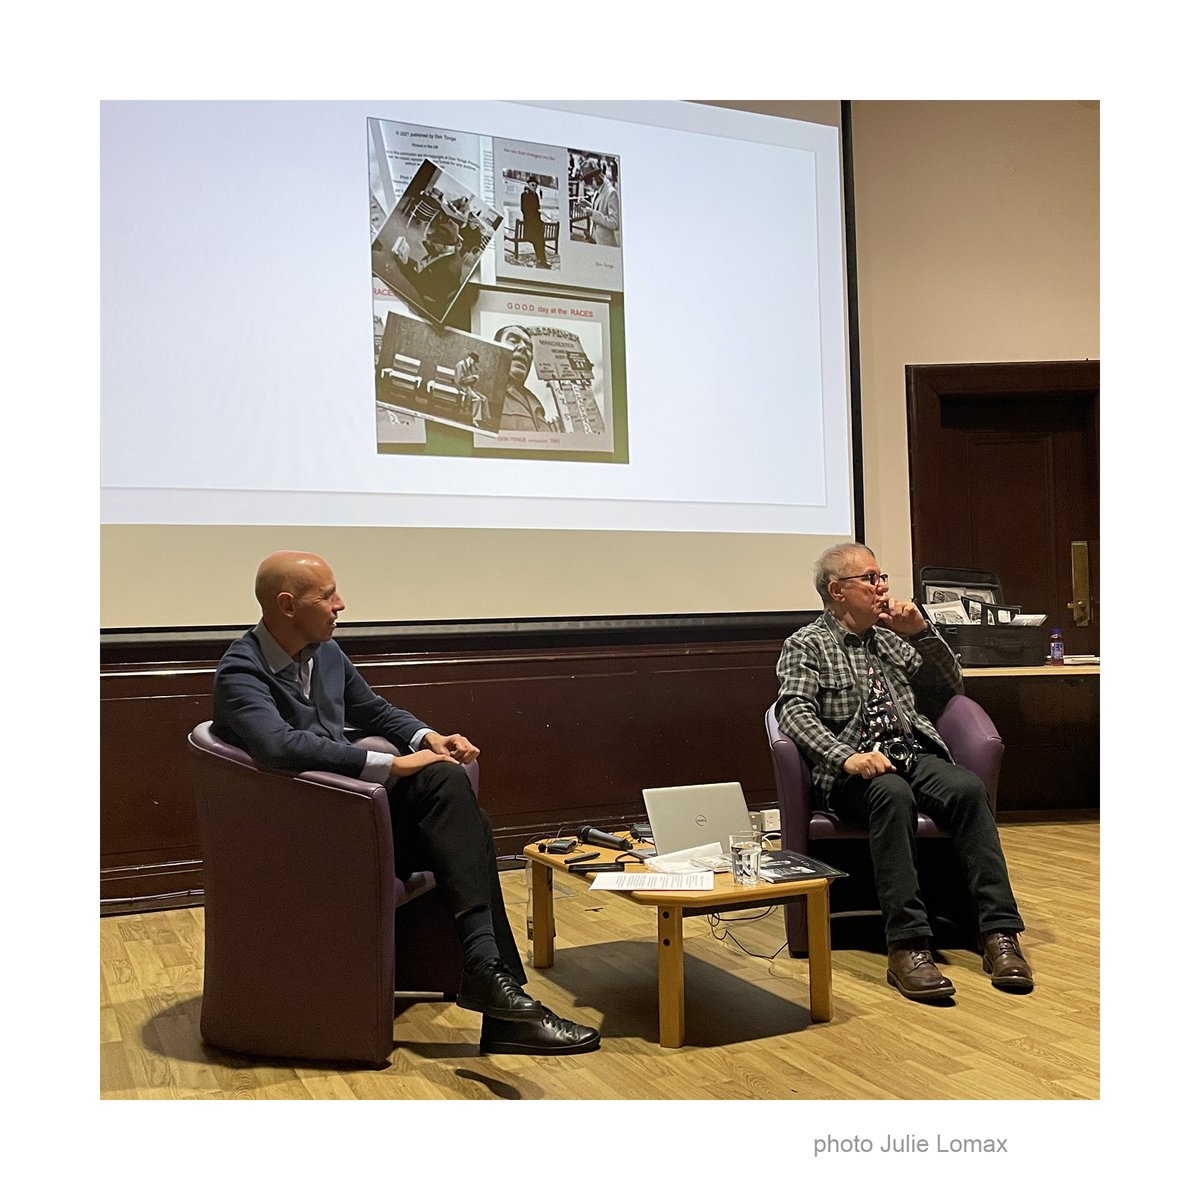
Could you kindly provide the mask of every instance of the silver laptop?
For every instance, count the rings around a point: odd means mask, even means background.
[[[728,854],[730,834],[752,828],[751,819],[740,783],[732,782],[672,787],[643,789],[643,796],[657,854],[668,854],[712,843],[720,843],[723,854]]]

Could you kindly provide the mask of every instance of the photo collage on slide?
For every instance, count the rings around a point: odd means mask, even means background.
[[[620,158],[613,153],[588,148],[552,146],[371,118],[368,133],[377,448],[380,453],[514,457],[628,463],[623,317],[624,309]]]

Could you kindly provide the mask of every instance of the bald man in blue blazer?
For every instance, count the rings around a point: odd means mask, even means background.
[[[258,625],[229,647],[218,666],[214,686],[214,732],[266,767],[291,771],[322,770],[384,784],[388,789],[399,873],[431,868],[455,921],[463,948],[464,973],[457,1004],[483,1014],[481,1048],[492,1053],[569,1054],[598,1048],[599,1031],[557,1016],[522,990],[526,978],[504,908],[489,817],[479,805],[462,766],[474,762],[480,751],[462,734],[443,735],[374,692],[333,639],[338,615],[344,608],[331,567],[316,554],[281,550],[262,561],[254,588],[263,615]],[[347,726],[384,738],[399,751],[395,755],[353,746],[345,734]]]

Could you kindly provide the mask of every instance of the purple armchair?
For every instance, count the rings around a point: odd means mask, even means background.
[[[772,757],[780,816],[781,846],[816,858],[843,869],[851,868],[849,879],[833,881],[830,894],[832,915],[878,910],[866,840],[866,828],[815,807],[809,766],[793,740],[780,730],[772,704],[764,716]],[[978,774],[987,786],[990,808],[995,815],[1000,768],[1005,747],[989,717],[978,704],[963,694],[951,698],[935,726],[957,762]],[[928,854],[918,842],[922,889],[932,911],[961,923],[972,919],[973,914],[949,840],[928,815],[918,814],[917,839],[931,839]],[[789,951],[794,957],[807,952],[806,906],[789,904],[785,909]]]
[[[382,786],[324,772],[287,773],[260,768],[244,752],[219,740],[205,721],[188,735],[204,865],[205,941],[201,1034],[213,1046],[250,1055],[386,1064],[393,1047],[394,991],[420,991],[452,996],[458,989],[463,961],[452,919],[434,892],[435,881],[428,871],[397,879],[387,794]],[[370,737],[359,744],[395,753],[384,740]],[[466,768],[477,792],[477,765]]]

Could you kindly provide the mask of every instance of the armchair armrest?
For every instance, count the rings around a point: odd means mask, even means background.
[[[954,695],[950,700],[936,723],[938,731],[957,763],[968,768],[981,777],[987,787],[990,807],[994,816],[996,808],[1000,770],[1004,751],[1004,744],[987,712],[975,701],[964,695]]]
[[[808,854],[810,820],[812,815],[812,790],[810,769],[793,740],[779,729],[773,704],[765,713],[765,725],[770,746],[780,814],[781,845],[803,854]]]

